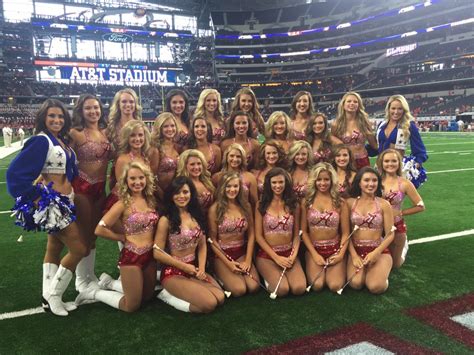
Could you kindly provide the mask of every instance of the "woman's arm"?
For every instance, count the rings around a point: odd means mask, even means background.
[[[206,262],[207,260],[207,250],[206,235],[202,232],[201,235],[199,239],[197,247],[198,265],[198,269],[196,275],[197,279],[203,280],[207,278],[205,271]]]
[[[126,239],[124,234],[119,234],[114,232],[111,228],[120,218],[124,214],[125,206],[122,201],[118,200],[111,208],[102,218],[98,224],[95,229],[95,235],[106,238],[111,240],[125,242]]]
[[[301,215],[300,210],[300,206],[298,203],[297,205],[294,212],[294,224],[293,228],[292,253],[290,257],[290,260],[292,264],[293,264],[298,255],[298,253],[301,241],[300,236],[300,221]]]
[[[255,246],[255,234],[254,219],[252,215],[251,211],[249,211],[248,221],[247,238],[247,248],[246,253],[245,264],[241,266],[243,270],[249,272],[251,267],[252,263],[253,254]]]
[[[374,250],[367,255],[364,260],[364,264],[369,265],[374,264],[385,249],[389,247],[392,242],[394,238],[394,233],[392,229],[394,226],[393,210],[389,202],[380,198],[379,198],[384,224],[384,232],[385,236],[382,241],[380,245]]]
[[[341,250],[335,255],[330,258],[330,265],[336,264],[341,261],[342,261],[344,257],[348,247],[348,237],[350,233],[350,224],[349,209],[347,204],[344,200],[341,205],[340,216],[341,243]]]
[[[421,197],[418,192],[418,191],[410,181],[406,179],[403,179],[402,186],[406,194],[412,203],[412,207],[407,208],[400,211],[402,217],[408,215],[412,215],[421,212],[425,211],[425,206]]]

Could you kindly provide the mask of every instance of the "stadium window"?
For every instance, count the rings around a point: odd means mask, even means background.
[[[122,43],[116,43],[105,41],[103,41],[104,51],[104,56],[106,59],[121,60],[125,60],[123,51],[122,47]]]
[[[87,40],[77,39],[77,50],[76,57],[80,59],[94,58],[96,57],[95,50],[95,41],[91,40]]]
[[[159,51],[160,55],[158,59],[161,62],[166,62],[170,63],[174,62],[173,56],[170,47],[166,45],[160,45],[160,49]]]
[[[147,61],[148,59],[148,52],[147,45],[142,43],[132,43],[132,50],[131,52],[132,60],[137,61]]]
[[[174,15],[174,20],[175,30],[189,30],[191,33],[196,34],[197,28],[197,24],[196,17]]]
[[[92,10],[87,8],[83,7],[72,6],[66,5],[66,14],[69,14],[67,18],[71,18],[75,19],[86,22],[85,21],[89,20],[92,15]]]
[[[52,15],[57,16],[64,14],[64,8],[62,4],[56,4],[46,3],[36,2],[35,5],[35,14],[41,16],[52,17]]]
[[[29,22],[31,19],[31,15],[33,12],[33,0],[3,0],[3,9],[4,13],[3,15],[6,21],[15,22]]]
[[[52,38],[51,45],[49,49],[49,53],[47,53],[49,57],[59,57],[68,56],[68,42],[66,38],[58,37]]]
[[[122,15],[122,22],[123,24],[127,24],[135,26],[143,26],[145,25],[147,21],[147,17],[146,16],[138,17],[133,13],[125,13],[123,14]]]

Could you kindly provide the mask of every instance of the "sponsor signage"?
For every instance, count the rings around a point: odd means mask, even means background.
[[[102,35],[102,38],[107,41],[117,43],[126,43],[133,42],[133,37],[129,35],[122,33],[108,33]]]

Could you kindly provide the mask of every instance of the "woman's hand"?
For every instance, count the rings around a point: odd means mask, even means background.
[[[277,256],[274,261],[275,261],[276,264],[283,268],[290,268],[292,267],[292,263],[290,262],[290,258],[284,257],[277,255]]]
[[[315,263],[320,266],[325,266],[327,262],[326,261],[320,254],[316,253],[311,255]]]
[[[182,270],[188,274],[192,276],[197,276],[197,268],[193,265],[189,264],[185,264],[185,265]]]
[[[196,268],[196,273],[195,277],[200,280],[203,281],[207,279],[207,273],[206,275],[205,270],[202,270],[198,268]]]
[[[331,265],[335,265],[342,261],[344,257],[344,255],[340,253],[338,253],[333,255],[328,258],[328,265],[333,266]]]
[[[228,261],[227,264],[227,266],[233,273],[240,274],[242,271],[241,267],[239,263],[235,261]]]
[[[368,253],[364,259],[364,265],[370,266],[376,263],[381,253],[376,250],[372,251],[373,252]]]
[[[352,259],[353,266],[359,269],[363,268],[364,264],[364,260],[357,255],[358,256],[353,256]]]
[[[251,264],[252,263],[247,263],[245,260],[241,262],[240,261],[239,266],[240,268],[242,273],[246,273],[250,272]]]

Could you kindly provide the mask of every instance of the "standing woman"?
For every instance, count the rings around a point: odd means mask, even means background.
[[[290,162],[290,166],[289,171],[291,175],[293,184],[293,191],[298,201],[301,201],[305,197],[307,189],[307,184],[310,171],[313,165],[313,156],[311,153],[311,147],[307,141],[299,140],[294,143],[290,149],[288,160]]]
[[[199,150],[193,149],[189,149],[180,154],[176,176],[184,176],[188,177],[192,180],[197,192],[198,201],[204,215],[207,216],[207,212],[214,200],[214,196],[215,189],[210,178],[210,174],[207,168],[207,163],[205,157]]]
[[[87,253],[87,245],[83,238],[77,225],[73,202],[74,192],[71,183],[77,173],[75,152],[67,145],[66,140],[71,124],[71,119],[67,110],[63,103],[54,99],[48,99],[41,106],[36,116],[35,127],[37,134],[28,140],[20,153],[11,163],[6,174],[8,192],[17,200],[14,210],[17,218],[17,224],[28,230],[46,231],[48,235],[46,251],[43,263],[43,288],[42,297],[43,307],[56,315],[65,316],[76,307],[63,304],[62,296],[67,288],[78,263]],[[35,212],[43,215],[40,221],[32,219]],[[65,245],[69,251],[61,259],[61,252]],[[57,218],[58,213],[61,218]]]
[[[282,111],[274,111],[270,116],[266,124],[265,129],[265,136],[267,140],[273,139],[277,141],[283,148],[286,154],[288,154],[290,148],[293,143],[293,138],[290,119],[286,113]]]
[[[149,158],[150,152],[150,134],[144,122],[140,120],[133,120],[128,122],[127,122],[121,131],[120,143],[117,157],[114,164],[114,176],[116,180],[122,176],[125,166],[132,161],[137,161],[149,166],[150,162]],[[105,202],[104,211],[105,213],[119,200],[118,191],[118,187],[114,186],[111,191]]]
[[[259,105],[254,92],[250,88],[244,87],[237,91],[231,106],[231,115],[238,111],[242,111],[248,114],[251,122],[250,129],[252,137],[256,137],[260,134],[264,135],[265,131],[265,125],[264,120],[260,112]]]
[[[390,245],[390,249],[393,260],[393,266],[399,269],[403,264],[408,250],[407,233],[406,235],[407,228],[403,217],[424,211],[425,207],[421,197],[414,186],[409,180],[402,177],[402,158],[399,152],[394,149],[389,148],[381,153],[377,160],[377,167],[382,176],[382,182],[383,198],[389,202],[392,207],[396,229],[394,241]],[[411,202],[412,206],[405,209],[402,208],[403,201],[406,195]]]
[[[94,272],[96,251],[94,227],[101,218],[105,200],[105,186],[108,163],[111,156],[111,146],[105,135],[106,122],[104,117],[102,104],[97,97],[89,94],[83,94],[79,99],[73,111],[73,127],[69,134],[71,138],[71,146],[77,154],[79,174],[72,182],[75,194],[75,202],[77,214],[77,222],[88,246],[88,255],[81,260],[76,269],[76,290],[80,291],[92,281],[98,282]]]
[[[215,255],[214,262],[214,271],[225,289],[231,291],[233,296],[238,297],[248,292],[252,293],[257,291],[259,286],[258,282],[259,276],[252,262],[255,240],[252,208],[244,196],[242,188],[242,181],[238,173],[230,172],[223,176],[217,192],[216,201],[211,207],[208,214],[209,235],[213,242],[212,247]]]
[[[225,296],[221,288],[211,276],[206,273],[205,269],[207,252],[206,239],[206,224],[198,202],[196,189],[190,178],[183,176],[179,176],[173,180],[165,195],[165,201],[169,201],[168,210],[160,219],[155,237],[155,243],[154,258],[164,265],[160,279],[164,289],[159,295],[159,298],[181,311],[199,313],[208,313],[213,311],[218,305],[223,304]]]
[[[292,190],[291,179],[287,172],[280,168],[274,168],[266,174],[262,199],[258,202],[255,214],[255,228],[256,240],[260,247],[256,260],[256,267],[268,284],[268,289],[273,291],[279,297],[285,296],[290,292],[298,296],[305,292],[306,284],[304,272],[297,256],[300,244],[299,232],[300,228],[300,208]],[[281,276],[283,276],[277,290],[276,287]]]
[[[125,88],[116,93],[110,106],[108,120],[108,124],[106,130],[106,135],[112,147],[113,154],[116,155],[119,149],[120,141],[120,134],[123,126],[130,120],[141,120],[142,109],[137,95],[133,89],[129,88]],[[113,163],[111,170],[109,188],[112,189],[116,183],[115,175],[113,173],[115,169],[115,165]]]
[[[179,89],[173,89],[166,95],[165,102],[165,112],[172,113],[176,121],[176,128],[177,132],[174,139],[177,146],[178,151],[181,152],[184,148],[185,145],[187,145],[189,136],[189,125],[190,121],[189,112],[189,101],[187,96],[185,92]]]
[[[389,98],[385,110],[386,121],[379,126],[377,131],[378,149],[379,155],[387,149],[392,148],[398,151],[403,157],[409,144],[411,152],[411,156],[405,158],[405,164],[404,168],[408,171],[408,176],[417,189],[426,179],[426,173],[421,166],[428,158],[427,152],[422,140],[418,129],[411,114],[408,103],[402,95],[394,95]],[[415,174],[411,172],[413,167]]]
[[[306,139],[311,146],[312,146],[313,160],[315,164],[322,162],[330,162],[332,159],[332,146],[338,144],[342,144],[342,141],[331,134],[329,129],[327,117],[325,114],[317,112],[310,118],[306,132]]]
[[[337,145],[333,150],[333,166],[336,170],[337,175],[338,179],[338,191],[342,198],[348,198],[352,183],[354,179],[356,174],[356,170],[354,166],[354,160],[352,155],[352,151],[345,145]]]
[[[211,125],[212,133],[212,143],[219,146],[221,142],[225,135],[225,125],[220,93],[214,89],[204,89],[201,93],[198,100],[194,114],[194,117],[203,117]]]
[[[219,181],[224,174],[230,172],[235,172],[240,175],[242,182],[242,188],[245,199],[250,203],[252,207],[256,205],[258,199],[257,192],[257,183],[254,175],[247,171],[247,162],[245,158],[246,153],[243,147],[239,144],[233,142],[224,152],[222,170],[212,176],[213,185],[218,188]]]
[[[142,303],[152,298],[156,281],[156,263],[153,257],[153,240],[158,219],[155,207],[153,177],[149,167],[142,163],[134,161],[126,165],[119,179],[118,189],[120,198],[102,218],[95,229],[96,234],[108,239],[125,243],[118,262],[122,292],[110,290],[102,290],[89,284],[76,298],[76,304],[90,303],[95,300],[126,312],[134,312],[139,309]],[[124,227],[124,233],[116,233],[110,228],[120,220]],[[109,275],[108,279],[112,281]]]
[[[388,287],[388,279],[392,266],[392,259],[388,247],[393,242],[394,236],[392,229],[394,220],[391,206],[387,201],[381,198],[382,194],[381,190],[382,186],[380,174],[370,167],[364,167],[357,172],[351,190],[351,198],[347,202],[350,209],[350,216],[352,229],[358,225],[359,229],[354,234],[349,245],[349,256],[347,264],[347,277],[349,278],[355,275],[349,284],[353,289],[360,289],[366,286],[370,293],[379,294],[385,292]]]
[[[161,191],[165,191],[171,183],[172,180],[176,172],[178,159],[179,157],[178,148],[175,142],[175,137],[177,133],[177,124],[173,114],[166,112],[160,114],[156,119],[153,127],[152,144],[153,146],[150,157],[152,172],[156,175],[157,185]]]
[[[246,155],[247,167],[252,168],[257,163],[257,159],[259,146],[258,140],[254,139],[250,129],[251,121],[249,117],[249,114],[241,111],[234,111],[231,115],[228,121],[228,129],[225,137],[221,144],[221,151],[225,151],[231,144],[236,143],[240,144],[244,148]]]
[[[357,170],[370,165],[368,154],[365,144],[367,140],[373,150],[377,150],[377,143],[369,121],[368,115],[363,104],[362,99],[358,93],[354,92],[347,92],[342,98],[338,104],[337,115],[332,125],[331,133],[339,139],[350,148],[355,159],[355,163]]]
[[[202,152],[207,162],[207,168],[211,174],[213,174],[220,170],[221,166],[222,158],[222,154],[220,148],[216,145],[211,142],[211,127],[210,123],[206,121],[203,117],[196,116],[191,123],[191,128],[190,135],[186,149],[196,149]]]
[[[279,167],[285,169],[287,165],[286,155],[282,147],[274,140],[268,140],[261,145],[260,149],[258,165],[259,169],[254,170],[253,173],[256,177],[257,185],[259,196],[263,193],[263,188],[266,174],[274,167]]]
[[[349,211],[346,203],[339,195],[337,187],[337,176],[333,167],[328,163],[318,163],[311,172],[308,184],[309,191],[301,206],[301,226],[303,233],[302,237],[307,250],[305,255],[306,265],[306,274],[308,282],[315,291],[320,291],[326,285],[331,291],[336,292],[344,285],[346,274],[346,260],[345,256],[350,225],[349,218]]]
[[[305,133],[308,126],[309,120],[314,114],[314,105],[311,93],[304,91],[299,91],[295,96],[291,104],[290,116],[291,120],[291,126],[295,140],[305,140]]]

